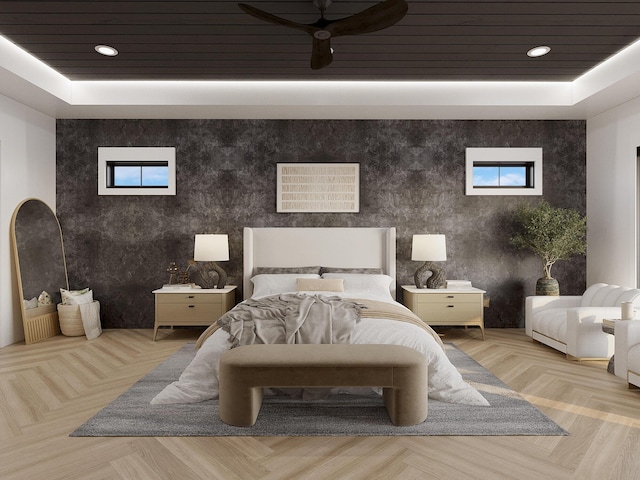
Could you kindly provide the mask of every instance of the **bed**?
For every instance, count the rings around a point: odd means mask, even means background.
[[[194,403],[218,397],[218,368],[220,355],[243,342],[265,343],[319,343],[396,344],[410,347],[424,354],[428,365],[428,397],[447,402],[474,405],[489,405],[485,398],[465,381],[448,359],[439,337],[405,307],[395,301],[396,285],[396,228],[337,228],[309,227],[305,228],[245,228],[243,234],[244,253],[243,266],[243,294],[244,300],[203,333],[197,343],[198,350],[194,359],[177,380],[168,385],[152,400],[152,404]],[[285,315],[291,324],[256,328],[266,321],[282,321],[274,318],[282,312],[291,312],[291,304],[306,314]],[[332,311],[330,323],[336,321],[318,333],[320,312],[327,312]],[[343,389],[339,393],[381,394],[378,388]],[[303,398],[317,398],[318,391],[301,390]],[[307,306],[317,304],[319,309],[313,318]],[[343,315],[343,311],[357,311],[355,320],[349,312]]]

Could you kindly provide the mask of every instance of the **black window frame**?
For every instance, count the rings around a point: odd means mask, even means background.
[[[525,185],[520,186],[516,185],[490,185],[473,185],[474,189],[535,189],[535,162],[531,161],[526,161],[520,162],[516,161],[510,162],[502,162],[504,161],[497,162],[475,161],[473,164],[473,170],[477,167],[498,168],[498,172],[500,172],[500,168],[505,167],[525,167]],[[498,173],[498,181],[500,178],[500,173]]]
[[[170,172],[168,172],[166,185],[142,185],[142,170],[146,167],[165,167],[169,170],[169,162],[160,160],[158,161],[146,161],[111,160],[106,160],[106,188],[111,189],[156,189],[160,188],[169,189],[169,178]],[[119,166],[134,167],[140,167],[140,185],[114,185],[114,169]]]

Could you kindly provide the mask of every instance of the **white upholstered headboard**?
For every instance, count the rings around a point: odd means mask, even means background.
[[[243,289],[245,299],[251,297],[253,285],[250,280],[256,267],[291,267],[314,266],[354,268],[382,268],[385,273],[394,279],[391,289],[391,294],[395,299],[396,288],[395,284],[396,272],[396,229],[392,227],[388,228],[341,228],[308,227],[298,228],[277,227],[271,228],[256,228],[244,227],[244,242]]]

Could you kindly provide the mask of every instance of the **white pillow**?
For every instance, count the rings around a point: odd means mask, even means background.
[[[305,278],[297,278],[297,291],[303,291],[344,292],[344,282],[342,278],[330,278],[332,279],[324,278],[313,279]]]
[[[83,289],[79,290],[67,290],[61,288],[60,291],[62,299],[62,304],[67,305],[76,305],[89,303],[93,303],[93,295],[92,291],[88,288]]]
[[[34,297],[30,300],[24,299],[24,304],[25,310],[27,309],[31,309],[36,308],[39,306],[38,303],[38,298],[36,297]]]
[[[297,292],[297,278],[312,278],[319,279],[321,275],[313,274],[260,274],[251,278],[254,287],[253,290],[252,298],[260,297],[288,292]]]
[[[342,278],[344,281],[344,292],[354,297],[358,295],[368,298],[377,298],[383,300],[393,300],[390,289],[392,283],[394,279],[388,275],[370,274],[327,273],[323,273],[322,278]]]

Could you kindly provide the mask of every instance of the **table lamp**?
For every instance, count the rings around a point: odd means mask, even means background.
[[[437,234],[421,234],[417,235],[413,235],[412,250],[412,254],[411,259],[415,261],[424,261],[425,263],[415,272],[414,277],[415,284],[417,288],[429,288],[434,289],[439,288],[446,283],[446,274],[443,269],[431,262],[438,261],[446,261],[446,248],[445,235]],[[430,276],[427,275],[431,272]]]
[[[199,280],[195,282],[203,288],[225,288],[227,280],[227,273],[215,261],[229,261],[229,255],[228,234],[196,234],[194,246],[194,260],[197,262],[208,262],[197,269]],[[217,273],[218,277],[217,287],[212,278],[212,272]]]

